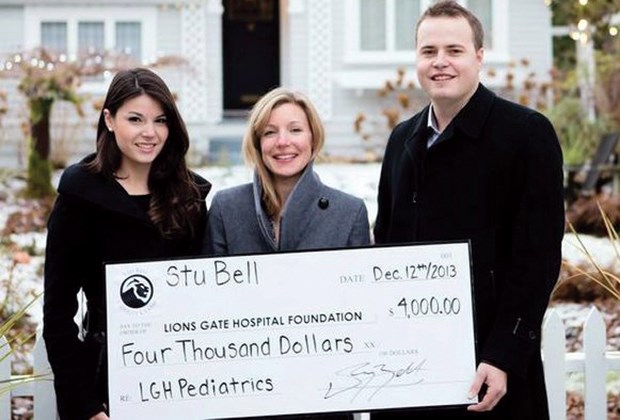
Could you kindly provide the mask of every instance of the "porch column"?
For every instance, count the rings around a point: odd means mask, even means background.
[[[188,69],[185,70],[183,80],[183,103],[184,119],[189,123],[218,123],[222,117],[222,96],[221,87],[222,81],[221,36],[221,17],[223,13],[223,7],[220,0],[205,0],[192,3],[187,7],[183,7],[181,14],[181,46],[182,54],[188,61]]]
[[[309,36],[308,47],[308,95],[316,106],[323,119],[330,119],[332,116],[333,97],[332,66],[332,9],[333,5],[331,0],[312,0],[307,3],[308,13],[308,32]]]

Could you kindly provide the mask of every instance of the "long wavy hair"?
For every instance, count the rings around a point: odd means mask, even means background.
[[[284,104],[293,104],[299,106],[304,112],[307,118],[312,136],[312,160],[316,157],[323,147],[325,138],[323,125],[316,109],[307,97],[303,93],[280,87],[274,89],[267,93],[256,103],[251,111],[243,140],[242,151],[247,164],[255,169],[262,185],[262,200],[268,215],[274,217],[279,215],[284,205],[275,188],[272,174],[265,164],[262,158],[260,140],[273,110]]]
[[[189,136],[184,122],[176,106],[174,98],[164,81],[151,70],[142,68],[119,71],[114,77],[108,90],[99,118],[97,129],[96,154],[94,159],[85,165],[93,173],[99,173],[110,179],[116,179],[115,173],[121,165],[122,153],[117,144],[114,133],[109,131],[105,123],[104,110],[108,110],[113,117],[126,101],[141,95],[145,94],[158,102],[164,111],[169,131],[169,135],[161,152],[153,162],[148,176],[148,186],[151,196],[148,216],[164,238],[172,239],[194,237],[194,229],[200,216],[201,200],[200,189],[187,167],[185,157],[189,147]]]

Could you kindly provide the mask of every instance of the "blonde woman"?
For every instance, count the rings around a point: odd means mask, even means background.
[[[213,255],[227,255],[368,245],[370,241],[367,211],[362,200],[323,184],[313,169],[313,163],[324,143],[324,129],[316,110],[306,96],[301,93],[282,88],[276,88],[261,98],[251,112],[242,147],[246,162],[255,169],[254,182],[220,191],[214,197],[211,205],[205,240],[205,253]],[[288,417],[290,419],[314,419],[351,420],[353,416],[346,413]]]
[[[313,162],[324,145],[324,128],[316,110],[305,95],[285,88],[276,88],[261,98],[251,112],[242,147],[246,162],[255,169],[254,182],[220,191],[214,196],[211,207],[206,237],[205,252],[209,254],[226,255],[369,245],[369,228],[366,208],[362,200],[323,184],[313,169]]]

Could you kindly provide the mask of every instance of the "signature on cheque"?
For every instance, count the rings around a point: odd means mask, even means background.
[[[416,385],[424,382],[424,367],[426,359],[410,362],[406,367],[396,368],[390,367],[385,363],[381,363],[373,364],[369,362],[360,363],[350,366],[344,368],[335,372],[338,379],[329,383],[323,399],[329,399],[343,394],[351,396],[351,402],[363,394],[368,394],[367,399],[369,401],[382,390],[389,387],[399,387]]]

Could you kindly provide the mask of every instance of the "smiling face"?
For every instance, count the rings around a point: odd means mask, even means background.
[[[418,27],[416,51],[417,55],[416,68],[419,82],[424,91],[429,95],[434,107],[455,107],[459,109],[463,107],[476,90],[479,82],[479,72],[482,65],[483,49],[474,47],[473,32],[467,20],[462,17],[430,17],[423,20]]]
[[[122,154],[122,159],[119,172],[126,173],[138,168],[142,169],[149,168],[155,159],[161,152],[166,142],[169,132],[165,114],[160,103],[144,93],[126,101],[118,109],[114,116],[105,108],[104,114],[107,127],[113,131],[116,142]]]
[[[266,125],[260,135],[260,141],[261,157],[266,166],[272,174],[276,183],[295,183],[312,158],[312,134],[306,114],[300,106],[290,103],[285,103],[273,109]]]

